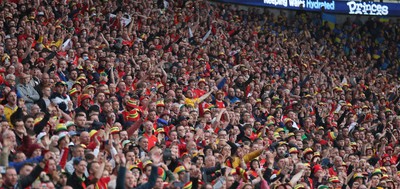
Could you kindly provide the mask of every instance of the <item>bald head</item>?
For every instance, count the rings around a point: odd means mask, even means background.
[[[173,90],[169,90],[167,93],[167,96],[170,97],[175,98],[175,92]]]

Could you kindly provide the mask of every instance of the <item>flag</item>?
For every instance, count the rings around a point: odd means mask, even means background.
[[[331,14],[323,13],[322,15],[322,19],[323,21],[328,23],[329,28],[332,30],[335,28],[336,20],[336,16]]]
[[[132,19],[130,15],[126,14],[125,15],[121,17],[121,25],[122,23],[124,27],[125,25],[125,27],[131,23]],[[116,15],[114,14],[110,14],[109,17],[112,18],[116,18]]]
[[[71,39],[67,39],[62,45],[62,50],[65,51],[66,51],[72,48],[72,44]]]
[[[202,43],[204,43],[210,35],[211,33],[211,28],[202,39],[201,42]]]
[[[194,36],[191,28],[189,26],[189,38],[195,37]]]

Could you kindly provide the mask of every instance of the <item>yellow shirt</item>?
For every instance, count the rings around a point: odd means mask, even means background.
[[[191,99],[189,98],[185,98],[184,102],[185,102],[186,105],[191,106],[195,108],[196,108],[199,102],[199,98],[195,98]]]
[[[244,162],[247,163],[248,163],[259,156],[263,151],[264,150],[257,150],[252,152],[251,152],[243,156]],[[240,161],[241,161],[239,157],[235,156],[236,157],[233,157],[232,167],[235,168],[240,166]]]

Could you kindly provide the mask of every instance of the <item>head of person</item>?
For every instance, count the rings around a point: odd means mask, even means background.
[[[6,170],[4,177],[4,184],[7,186],[15,186],[17,184],[18,180],[18,175],[16,169],[13,167],[7,167]]]
[[[55,85],[55,91],[60,94],[64,94],[66,90],[66,89],[65,85],[66,86],[64,82],[57,82]]]
[[[78,113],[75,117],[75,125],[79,127],[84,127],[85,124],[87,120],[86,115],[83,113]]]
[[[87,168],[88,172],[90,175],[94,175],[98,172],[100,171],[100,165],[97,161],[93,161],[89,163],[88,162]]]
[[[126,171],[125,182],[125,187],[128,188],[134,188],[137,184],[137,179],[133,174],[132,172],[128,171],[127,173]]]
[[[138,142],[141,149],[146,150],[148,150],[148,139],[145,137],[141,137]]]
[[[80,158],[84,157],[84,149],[81,145],[77,145],[75,146],[74,147],[72,153],[72,154],[74,158],[79,158],[80,156]]]
[[[10,106],[14,106],[17,105],[17,96],[16,92],[12,90],[12,91],[9,92],[6,96],[7,102]]]
[[[81,158],[75,158],[73,161],[73,166],[76,174],[78,175],[82,175],[86,172],[87,168],[87,164],[86,160],[85,160]]]
[[[22,176],[28,176],[32,171],[34,167],[33,164],[29,163],[25,163],[21,168],[19,171],[19,175]]]
[[[20,75],[20,83],[24,85],[28,84],[30,80],[31,76],[27,74],[23,73]]]

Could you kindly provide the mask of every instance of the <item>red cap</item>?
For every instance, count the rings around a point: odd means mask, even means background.
[[[87,99],[91,99],[91,96],[88,94],[82,94],[80,98],[81,101],[83,101]]]
[[[322,170],[322,169],[321,165],[317,164],[313,167],[313,172],[314,174],[321,170]]]
[[[45,59],[43,58],[39,58],[35,61],[38,63],[39,62],[45,62]]]

